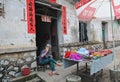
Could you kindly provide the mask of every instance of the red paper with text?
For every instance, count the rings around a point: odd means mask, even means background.
[[[67,34],[67,24],[66,11],[66,7],[64,6],[62,6],[62,26],[63,34]]]
[[[36,32],[35,23],[35,7],[34,0],[26,0],[27,4],[27,21],[28,29],[28,33],[33,34],[37,33]]]

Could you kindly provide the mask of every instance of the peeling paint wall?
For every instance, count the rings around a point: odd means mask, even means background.
[[[112,37],[114,33],[114,41],[115,40],[120,40],[120,25],[118,24],[117,26],[115,25],[116,21],[113,21],[113,28],[114,32],[113,34],[112,31],[111,21],[109,21],[109,25],[108,28],[109,26],[108,30],[110,30],[108,32],[109,36],[108,34],[109,38],[108,41],[112,41],[113,40]]]
[[[25,66],[28,66],[31,70],[32,73],[34,71],[32,70],[36,68],[36,53],[35,34],[28,34],[27,31],[27,23],[26,18],[27,13],[25,10],[25,21],[24,18],[24,14],[23,9],[25,8],[26,11],[26,0],[5,0],[5,17],[0,16],[0,49],[0,82],[1,82],[2,79],[7,76],[7,77],[11,78],[15,78],[16,77],[21,76],[21,68]]]
[[[0,34],[0,46],[17,45],[21,45],[21,44],[25,45],[29,45],[31,44],[35,46],[35,35],[31,34],[33,35],[27,33],[27,21],[22,21],[24,17],[24,14],[23,9],[24,7],[26,11],[26,0],[5,0],[5,17],[4,19],[1,15],[0,18],[0,29],[1,27]],[[25,11],[25,17],[27,17],[26,14],[27,14]]]
[[[88,27],[88,33],[89,41],[97,41],[101,42],[102,40],[102,28],[101,21],[96,20],[92,20],[88,25],[87,29]]]
[[[89,42],[90,41],[95,41],[102,42],[102,23],[101,25],[102,21],[95,19],[97,20],[93,20],[87,25],[90,27],[87,27],[88,31]],[[114,41],[115,40],[120,40],[120,25],[118,24],[116,25],[117,22],[115,21],[113,21],[113,28],[114,32],[113,34],[112,31],[111,21],[104,21],[107,22],[107,27],[105,27],[106,32],[105,33],[105,37],[106,41],[113,41],[112,37],[114,33]]]
[[[63,35],[63,41],[60,43],[68,43],[75,42],[79,42],[79,22],[77,17],[76,14],[74,7],[74,5],[70,4],[68,1],[64,0],[57,0],[57,3],[62,5],[66,6],[67,14],[67,35]]]
[[[67,35],[63,35],[63,38],[61,35],[61,39],[59,36],[60,41],[59,39],[60,43],[68,43],[75,42],[79,42],[79,21],[77,17],[76,12],[73,5],[68,2],[69,1],[63,0],[57,0],[57,3],[63,5],[65,5],[67,10],[67,27],[68,33]],[[91,41],[95,41],[102,42],[102,23],[101,25],[102,21],[101,20],[93,19],[92,21],[88,22],[87,23],[87,28],[88,34],[87,32],[88,38],[88,40]],[[108,23],[108,24],[106,28],[104,29],[106,30],[105,33],[105,39],[106,41],[110,41],[114,40],[112,38],[112,32],[111,21],[106,21],[108,20],[104,21]],[[114,30],[115,41],[116,40],[120,40],[120,32],[119,34],[120,30],[120,23],[117,27],[114,25],[113,24]],[[58,24],[59,24],[58,27],[61,27],[61,29],[58,30],[62,30],[62,28],[60,21]],[[62,33],[61,31],[59,34]]]

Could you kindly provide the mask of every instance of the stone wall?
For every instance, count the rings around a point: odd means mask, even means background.
[[[22,75],[21,72],[21,68],[28,67],[32,70],[30,71],[33,72],[35,70],[36,66],[36,51],[30,51],[28,52],[19,52],[15,53],[3,54],[0,55],[0,80],[4,79],[2,78],[6,78],[6,77],[11,79]]]

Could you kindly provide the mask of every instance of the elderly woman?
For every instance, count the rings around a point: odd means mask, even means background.
[[[39,58],[39,63],[42,64],[49,64],[50,65],[50,69],[51,71],[49,73],[50,76],[54,75],[52,74],[59,75],[59,74],[55,69],[55,64],[59,66],[63,65],[59,63],[57,63],[52,57],[51,52],[50,48],[51,50],[51,45],[49,44],[47,44],[44,50],[41,51]]]

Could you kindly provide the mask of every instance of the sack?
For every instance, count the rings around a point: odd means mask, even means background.
[[[69,58],[71,53],[70,51],[66,51],[65,54],[65,58]]]

